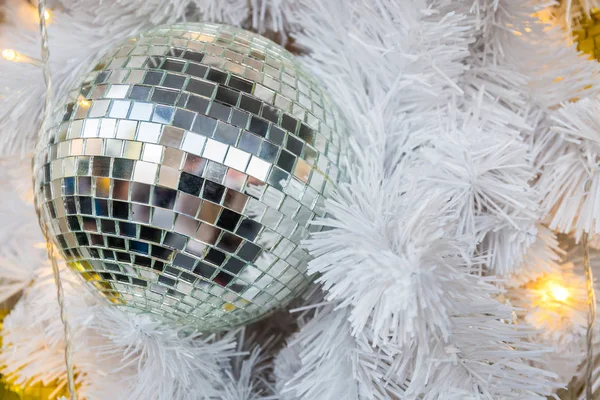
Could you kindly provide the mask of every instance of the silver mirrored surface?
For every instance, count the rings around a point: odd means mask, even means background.
[[[274,308],[286,304],[310,284],[305,271],[309,256],[299,243],[308,236],[310,220],[323,214],[324,197],[338,184],[342,128],[336,111],[315,81],[304,72],[291,54],[266,38],[237,28],[209,23],[159,26],[118,46],[89,68],[89,72],[53,113],[50,129],[41,135],[35,162],[35,193],[38,212],[67,262],[95,292],[113,303],[182,323],[190,323],[205,331],[226,329],[256,320]]]

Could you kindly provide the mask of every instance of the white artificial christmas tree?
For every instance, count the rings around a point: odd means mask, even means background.
[[[600,64],[581,55],[571,37],[572,24],[598,6],[592,1],[554,3],[516,0],[378,0],[218,0],[120,1],[56,0],[49,3],[48,29],[55,96],[73,87],[84,66],[119,41],[159,24],[181,21],[217,21],[261,32],[296,49],[302,62],[321,80],[346,121],[350,152],[345,168],[347,180],[326,204],[327,216],[314,222],[327,228],[304,242],[313,257],[308,271],[316,277],[314,287],[291,307],[245,328],[209,336],[155,321],[148,315],[130,315],[89,297],[68,269],[60,265],[79,397],[92,400],[149,399],[349,399],[543,399],[569,386],[573,395],[583,399],[587,305],[582,256],[578,251],[583,234],[592,238],[600,232],[600,98]],[[41,69],[26,57],[38,58],[40,41],[36,7],[24,0],[6,0],[1,6],[0,64],[0,300],[21,296],[1,330],[0,373],[21,387],[33,381],[66,383],[63,330],[52,273],[31,199],[29,162],[41,120],[45,88]],[[595,358],[593,389],[600,394],[600,357]],[[600,257],[592,256],[592,267],[599,268]]]

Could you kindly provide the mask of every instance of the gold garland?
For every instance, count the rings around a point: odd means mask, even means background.
[[[574,39],[577,43],[577,49],[582,52],[588,55],[590,59],[595,59],[600,61],[600,10],[594,9],[589,18],[582,19],[580,26],[573,30]]]
[[[29,383],[23,386],[12,383],[4,376],[0,375],[0,399],[5,400],[55,400],[63,396],[68,397],[69,393],[65,384],[59,384],[59,382],[54,382],[47,384],[43,384],[41,381]],[[10,310],[8,309],[0,308],[0,333],[2,331],[4,318],[9,314]],[[0,351],[2,348],[2,335],[0,334]]]
[[[39,382],[22,387],[18,385],[12,385],[7,383],[2,380],[0,386],[0,399],[7,400],[55,400],[63,396],[68,396],[68,392],[63,385],[60,387],[54,384],[45,385]]]

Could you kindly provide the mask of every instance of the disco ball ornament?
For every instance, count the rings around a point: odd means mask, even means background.
[[[34,188],[40,221],[72,269],[96,292],[117,305],[213,332],[246,324],[289,302],[309,285],[307,273],[308,254],[299,243],[318,228],[309,224],[314,217],[323,215],[324,201],[341,179],[339,165],[342,146],[340,118],[316,81],[303,71],[291,53],[262,36],[226,25],[186,23],[157,27],[118,46],[99,61],[51,115],[39,143],[34,162]]]

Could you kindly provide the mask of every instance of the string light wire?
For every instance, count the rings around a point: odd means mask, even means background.
[[[64,327],[65,347],[65,361],[67,372],[67,378],[68,388],[71,400],[77,400],[77,396],[74,379],[74,372],[72,362],[72,345],[70,325],[67,319],[63,285],[61,280],[59,268],[54,252],[53,244],[48,235],[48,226],[46,225],[45,229],[46,245],[49,258],[52,266],[53,274],[57,290],[57,295],[60,311],[60,317]],[[42,115],[42,119],[40,131],[44,132],[46,128],[46,113],[51,110],[52,90],[52,82],[49,61],[50,51],[49,53],[48,34],[46,24],[49,14],[46,8],[46,0],[39,0],[38,5],[41,39],[42,70],[46,87],[45,100]]]
[[[593,273],[590,261],[590,253],[587,232],[583,232],[581,245],[583,252],[583,263],[586,279],[586,287],[588,311],[587,316],[586,345],[586,357],[585,380],[585,390],[586,400],[594,400],[593,395],[593,378],[594,362],[593,339],[593,330],[596,317],[596,304]],[[585,185],[585,193],[589,194],[591,187],[591,180],[588,180]]]
[[[593,331],[596,315],[596,302],[595,298],[593,273],[591,268],[589,251],[588,236],[587,232],[584,232],[582,237],[583,257],[583,262],[586,278],[586,285],[588,308],[588,313],[586,337],[586,368],[585,372],[586,382],[586,400],[593,400],[593,372],[594,368],[593,335]]]

